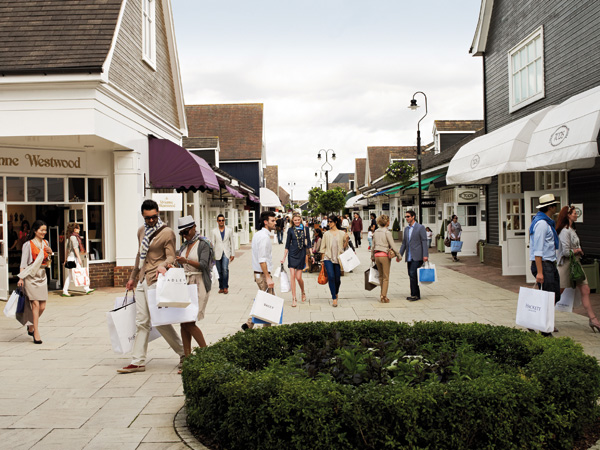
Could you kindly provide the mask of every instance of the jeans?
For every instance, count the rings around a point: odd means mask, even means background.
[[[361,232],[359,231],[355,231],[353,232],[354,236],[356,245],[356,247],[360,247],[361,243]]]
[[[336,299],[338,294],[341,283],[341,269],[339,264],[334,264],[332,261],[326,260],[323,262],[328,278],[328,282],[330,290],[332,297],[332,299]]]
[[[555,293],[555,304],[559,302],[561,297],[560,288],[560,280],[557,268],[556,263],[551,261],[542,261],[542,272],[544,277],[544,281],[541,287],[542,290]],[[531,272],[534,277],[537,275],[537,267],[535,261],[531,261]],[[536,283],[536,288],[540,286]]]
[[[219,289],[228,289],[229,273],[229,259],[223,254],[221,259],[215,261],[218,273],[219,273]]]
[[[277,235],[278,243],[281,244],[283,243],[283,229],[279,230],[277,230]]]
[[[407,262],[408,273],[410,280],[410,284],[411,296],[414,297],[420,298],[420,289],[418,284],[417,271],[423,264],[423,261],[416,261],[412,260]]]

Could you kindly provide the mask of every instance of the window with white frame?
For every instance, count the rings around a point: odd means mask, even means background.
[[[543,27],[540,27],[526,39],[510,50],[508,55],[509,75],[510,113],[544,97],[545,95],[544,72],[544,62]]]
[[[156,61],[156,45],[155,4],[156,0],[142,0],[142,41],[143,59],[155,69]]]

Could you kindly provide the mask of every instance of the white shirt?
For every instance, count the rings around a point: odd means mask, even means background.
[[[270,231],[265,227],[264,227],[255,234],[252,240],[252,263],[253,271],[258,272],[263,272],[260,263],[266,262],[268,271],[272,273],[272,243]]]
[[[344,228],[348,229],[350,225],[349,220],[346,218],[345,217],[342,221],[342,228]]]

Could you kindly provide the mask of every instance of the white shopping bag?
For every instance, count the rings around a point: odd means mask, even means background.
[[[282,266],[280,276],[280,290],[282,293],[286,293],[290,291],[291,289],[290,279],[288,274]]]
[[[370,268],[369,273],[369,283],[378,286],[380,285],[380,275],[378,269],[374,266]]]
[[[349,272],[360,265],[360,262],[357,256],[353,250],[349,248],[343,253],[338,257],[340,263],[344,272]]]
[[[548,333],[552,332],[554,328],[555,311],[554,307],[555,293],[551,292],[523,287],[521,287],[519,293],[516,317],[516,324],[526,328]]]
[[[11,318],[15,318],[16,316],[17,302],[18,304],[19,295],[17,291],[15,289],[11,295],[7,302],[7,303],[4,308],[4,312],[5,316]]]
[[[561,295],[560,301],[555,304],[555,310],[562,312],[572,312],[575,302],[575,298],[577,293],[576,289],[570,288],[566,288]]]
[[[128,297],[128,292],[127,290],[124,297],[116,297],[114,305],[114,310],[127,305],[131,304],[135,304],[135,296],[135,292],[133,292],[134,296]],[[161,337],[162,336],[156,328],[151,326],[149,336],[148,342],[151,342]]]
[[[259,290],[256,295],[250,316],[274,324],[281,323],[284,300],[281,298],[263,291]]]
[[[417,272],[418,278],[418,282],[420,285],[424,285],[433,283],[437,281],[437,273],[435,265],[428,262],[427,260],[422,267],[418,268]]]
[[[280,275],[283,267],[283,263],[281,266],[276,268],[273,274],[273,276],[274,278],[278,278]]]
[[[176,307],[159,307],[158,302],[157,289],[148,289],[148,306],[151,318],[151,322],[153,327],[164,325],[185,323],[192,322],[197,322],[199,310],[198,301],[198,293],[196,284],[187,285],[190,300],[190,304],[186,308]]]
[[[190,305],[190,297],[184,269],[182,268],[172,268],[167,270],[166,275],[158,274],[157,280],[156,293],[159,307],[174,307],[185,308]]]
[[[88,269],[87,267],[80,267],[72,269],[71,268],[73,277],[73,282],[76,287],[84,287],[90,285],[90,281]]]
[[[128,353],[132,350],[136,333],[136,324],[135,320],[136,314],[136,303],[130,303],[125,306],[113,310],[106,313],[108,327],[112,348],[115,353],[123,354]]]
[[[216,265],[213,265],[211,272],[211,281],[213,281],[213,282],[219,279],[220,278],[219,275],[218,271],[216,267]]]

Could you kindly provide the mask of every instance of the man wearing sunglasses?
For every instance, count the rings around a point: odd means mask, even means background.
[[[216,267],[219,275],[219,289],[218,293],[228,294],[229,268],[229,263],[234,261],[235,253],[235,248],[232,229],[225,226],[225,218],[223,214],[219,214],[217,218],[218,227],[213,229],[211,235],[211,240],[214,244],[214,251]]]
[[[158,204],[152,200],[146,200],[142,203],[141,211],[145,226],[140,227],[137,234],[139,246],[138,252],[136,256],[134,268],[126,285],[126,290],[132,290],[136,287],[135,295],[136,307],[136,334],[132,352],[132,360],[130,365],[117,370],[118,373],[144,372],[151,321],[147,300],[149,289],[156,289],[157,273],[167,273],[161,263],[174,264],[176,254],[175,250],[176,236],[172,229],[166,226],[160,219]],[[165,325],[156,327],[168,343],[180,357],[180,365],[184,354],[182,341],[172,325]]]
[[[420,300],[420,290],[417,275],[418,268],[422,266],[424,262],[428,261],[428,243],[426,230],[424,226],[416,222],[415,212],[411,210],[406,212],[405,217],[408,224],[405,228],[403,236],[403,241],[400,250],[400,259],[406,251],[406,258],[407,266],[410,282],[411,295],[406,300],[413,301]]]

